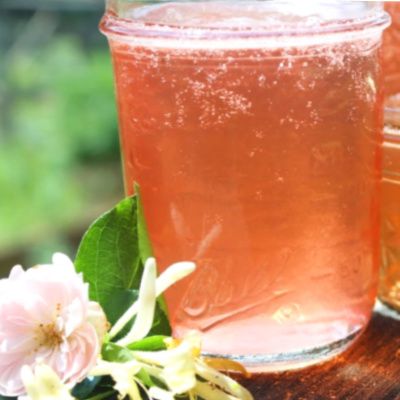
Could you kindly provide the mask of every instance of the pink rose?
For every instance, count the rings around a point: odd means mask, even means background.
[[[72,386],[83,379],[94,365],[101,349],[102,341],[109,325],[99,304],[88,300],[88,285],[84,283],[81,274],[77,274],[73,264],[67,256],[58,253],[53,256],[53,265],[40,265],[25,271],[19,265],[13,268],[8,279],[0,280],[0,394],[7,396],[17,396],[26,393],[21,377],[21,368],[26,365],[32,368],[40,364],[46,364],[53,369],[62,382]]]

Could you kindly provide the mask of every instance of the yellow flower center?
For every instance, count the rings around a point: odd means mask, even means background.
[[[42,324],[44,323],[39,324],[36,330],[36,335],[37,347],[34,352],[37,352],[39,348],[44,347],[49,348],[53,348],[59,346],[62,342],[62,337],[54,322],[46,324]]]
[[[40,348],[49,348],[51,349],[57,347],[61,344],[63,340],[62,338],[62,334],[57,327],[55,321],[46,324],[41,322],[36,328],[36,332],[35,339],[37,344],[34,350],[35,353],[39,351]],[[56,311],[55,316],[57,317],[60,315],[61,305],[59,302],[56,306]]]

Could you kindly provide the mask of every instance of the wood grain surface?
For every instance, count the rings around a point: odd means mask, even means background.
[[[367,329],[354,345],[343,354],[330,361],[304,369],[279,373],[254,375],[249,379],[241,379],[242,383],[251,390],[256,400],[359,400],[391,400],[400,399],[400,316],[378,305],[371,321]]]

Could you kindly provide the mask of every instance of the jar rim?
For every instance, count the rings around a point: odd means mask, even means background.
[[[129,37],[157,38],[171,40],[184,38],[190,41],[220,39],[229,40],[252,39],[271,40],[275,39],[285,43],[295,40],[307,39],[308,43],[318,41],[324,38],[323,43],[339,40],[344,40],[340,36],[348,36],[350,40],[369,36],[375,32],[380,33],[390,24],[390,17],[384,10],[380,2],[330,1],[302,2],[302,8],[299,7],[299,3],[294,0],[261,1],[245,0],[236,0],[232,3],[228,0],[203,0],[198,2],[183,0],[172,1],[168,0],[159,0],[143,4],[121,0],[109,0],[107,12],[103,18],[100,27],[101,31],[107,36]],[[211,3],[222,5],[230,3],[228,7],[236,7],[246,5],[256,7],[262,7],[266,12],[282,7],[286,11],[297,3],[297,9],[291,12],[301,12],[301,19],[296,23],[281,21],[273,25],[270,20],[261,21],[255,26],[221,24],[217,17],[215,26],[212,22],[202,21],[204,24],[186,22],[182,20],[178,23],[172,20],[166,21],[154,18],[150,13],[156,8],[171,6],[176,7],[190,6],[192,12],[194,6],[205,5],[209,8]],[[328,12],[339,7],[343,18],[333,18],[327,15],[319,19],[313,13],[319,4],[320,12]],[[309,6],[304,11],[304,4]],[[362,10],[365,15],[360,15]]]

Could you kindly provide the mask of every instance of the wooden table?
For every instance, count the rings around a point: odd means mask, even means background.
[[[400,316],[378,304],[372,320],[367,329],[356,344],[339,357],[325,363],[300,370],[262,375],[253,375],[251,379],[241,380],[243,384],[250,389],[256,400],[363,400],[391,400],[400,399]]]

